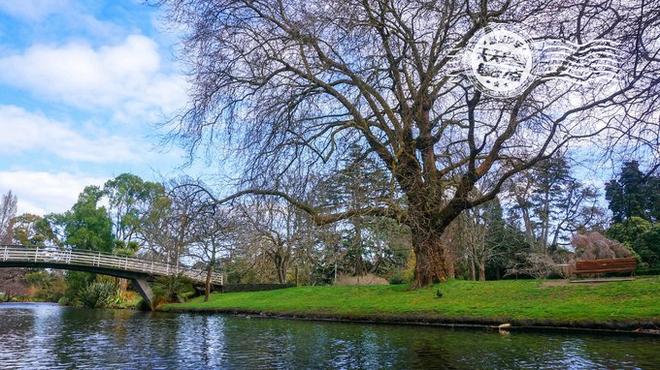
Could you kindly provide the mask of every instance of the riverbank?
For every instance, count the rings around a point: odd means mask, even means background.
[[[410,290],[406,285],[301,287],[270,291],[213,294],[207,303],[201,296],[185,303],[164,305],[158,309],[163,311],[233,313],[280,317],[367,322],[449,325],[473,325],[488,326],[510,323],[514,328],[553,327],[584,329],[617,330],[633,331],[638,329],[649,330],[660,329],[660,275],[627,281],[592,284],[559,284],[529,280],[476,282],[455,280],[424,289]],[[443,297],[438,297],[438,289]]]

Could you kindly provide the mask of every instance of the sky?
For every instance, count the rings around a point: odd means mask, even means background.
[[[208,176],[211,169],[202,162],[186,167],[187,159],[180,147],[163,144],[163,123],[185,108],[187,86],[184,69],[176,59],[180,34],[166,25],[161,9],[143,4],[143,0],[86,1],[82,0],[0,0],[0,195],[11,189],[18,197],[18,212],[44,214],[68,210],[86,185],[101,185],[109,179],[126,172],[156,181],[184,174],[199,177]],[[584,167],[575,169],[584,182],[600,187],[613,171]]]
[[[192,167],[182,167],[186,161],[183,151],[162,141],[165,131],[160,124],[184,108],[186,100],[186,80],[181,64],[176,62],[177,34],[166,26],[161,10],[136,0],[98,1],[50,0],[0,0],[0,195],[11,189],[18,197],[18,212],[45,214],[69,209],[85,185],[99,185],[123,172],[131,172],[151,181],[195,171]]]

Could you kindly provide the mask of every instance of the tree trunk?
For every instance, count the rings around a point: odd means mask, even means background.
[[[361,232],[361,225],[357,218],[353,218],[353,223],[355,230],[355,237],[353,243],[353,247],[355,254],[355,260],[354,273],[357,277],[364,275],[364,263],[362,255],[363,249],[363,242]]]
[[[444,264],[446,273],[446,277],[449,279],[454,279],[455,277],[455,259],[453,251],[451,250],[449,246],[444,246],[443,252],[444,254]]]
[[[412,241],[416,259],[414,288],[424,287],[432,284],[437,280],[442,281],[446,280],[445,262],[442,242],[439,233],[425,231],[417,232],[414,227],[412,230]]]
[[[485,273],[485,262],[482,260],[480,260],[479,263],[479,279],[480,281],[484,281],[486,280]]]
[[[275,259],[275,265],[279,284],[284,284],[286,281],[287,263],[286,258],[283,257],[279,255],[276,255],[274,261]]]
[[[205,284],[205,297],[204,302],[208,302],[211,291],[211,278],[213,270],[213,264],[209,263],[207,270],[207,274]]]

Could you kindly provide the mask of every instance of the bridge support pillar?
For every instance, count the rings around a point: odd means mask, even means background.
[[[133,278],[132,283],[133,287],[139,292],[150,311],[153,311],[154,309],[153,293],[148,283],[145,279],[137,278]]]

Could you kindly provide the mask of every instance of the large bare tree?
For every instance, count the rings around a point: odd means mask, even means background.
[[[416,286],[424,286],[445,274],[441,234],[461,212],[493,199],[511,177],[568,146],[589,142],[620,149],[628,144],[624,139],[633,136],[652,149],[658,133],[658,84],[660,3],[646,0],[422,0],[307,0],[164,0],[172,20],[183,26],[186,36],[182,55],[190,62],[192,85],[189,108],[177,121],[175,132],[193,154],[198,147],[217,148],[245,167],[241,190],[220,203],[248,193],[282,197],[311,215],[317,224],[325,224],[363,214],[391,217],[411,228],[416,261]],[[465,75],[453,73],[457,50],[462,49],[486,26],[498,23],[521,26],[534,44],[560,39],[582,45],[596,39],[607,39],[619,44],[622,72],[608,85],[569,82],[558,78],[568,70],[570,58],[533,79],[517,96],[508,99],[494,98],[477,90]],[[279,185],[284,173],[305,178],[310,172],[327,173],[352,143],[365,147],[368,154],[379,158],[396,183],[406,205],[384,201],[379,204],[341,210],[329,213]],[[576,47],[571,53],[582,56],[586,48]]]
[[[17,198],[10,189],[8,192],[0,197],[0,244],[12,244],[13,240],[13,227],[15,218],[17,211]]]

